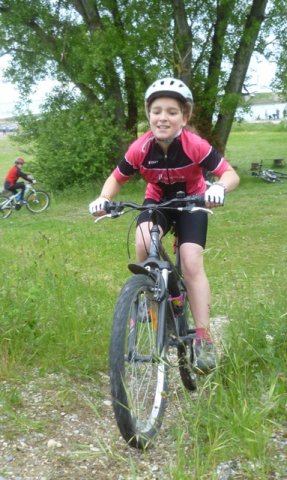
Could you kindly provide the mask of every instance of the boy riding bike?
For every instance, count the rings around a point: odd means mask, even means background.
[[[239,177],[227,160],[210,144],[187,127],[192,112],[193,98],[190,89],[180,80],[172,78],[164,78],[156,81],[147,89],[145,96],[145,108],[151,129],[133,142],[130,146],[125,156],[104,183],[100,197],[89,204],[89,212],[97,217],[105,214],[105,206],[120,190],[123,184],[131,178],[133,174],[140,173],[147,183],[144,204],[157,203],[176,197],[177,192],[181,191],[188,195],[205,193],[206,208],[223,206],[225,193],[234,190],[239,183]],[[211,298],[209,283],[204,269],[203,254],[206,242],[208,222],[206,212],[199,211],[191,215],[187,212],[169,212],[165,210],[160,216],[161,235],[165,235],[175,220],[180,249],[181,267],[187,289],[188,298],[196,329],[195,352],[195,367],[198,373],[208,373],[216,367],[216,354],[209,326],[209,317]],[[145,261],[150,240],[150,225],[148,212],[143,212],[138,218],[136,234],[136,252],[139,262]],[[217,177],[218,181],[207,188],[204,177],[205,170]]]
[[[15,165],[9,170],[5,178],[4,185],[4,189],[10,191],[14,194],[17,194],[17,190],[20,189],[21,191],[19,201],[20,205],[24,203],[23,197],[24,199],[25,186],[24,182],[18,182],[18,179],[21,178],[31,183],[35,183],[35,181],[31,175],[26,174],[22,172],[22,168],[25,162],[23,158],[18,157],[15,161]]]

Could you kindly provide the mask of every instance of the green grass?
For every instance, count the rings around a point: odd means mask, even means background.
[[[246,172],[250,169],[251,163],[263,161],[264,168],[273,168],[273,159],[283,158],[287,162],[286,148],[287,146],[287,122],[281,122],[280,124],[264,123],[259,125],[246,123],[238,124],[234,125],[226,150],[226,157],[230,160],[232,164],[238,167],[242,173],[242,171]]]
[[[209,377],[200,390],[198,399],[183,394],[181,420],[170,433],[178,453],[177,465],[166,465],[171,479],[215,479],[216,466],[221,462],[235,459],[240,463],[245,479],[267,480],[278,467],[274,449],[270,443],[270,434],[286,421],[287,305],[285,292],[287,259],[286,219],[287,183],[267,184],[247,174],[251,162],[261,159],[271,166],[274,158],[283,158],[287,149],[287,130],[281,126],[263,126],[256,129],[239,125],[232,133],[227,149],[228,156],[239,169],[241,176],[240,188],[228,196],[224,209],[217,209],[209,221],[209,232],[205,260],[213,295],[212,316],[227,316],[230,320],[223,340],[224,353],[220,367],[214,376]],[[87,212],[87,205],[97,192],[77,192],[75,190],[54,198],[48,211],[38,216],[23,209],[1,223],[0,236],[1,245],[0,330],[0,378],[14,378],[21,383],[21,375],[37,367],[40,372],[59,371],[68,375],[92,377],[97,384],[99,371],[107,371],[108,347],[114,304],[121,287],[128,277],[126,239],[131,217],[126,216],[116,221],[104,221],[96,226]],[[15,148],[5,139],[1,156],[1,174],[15,157]],[[120,197],[141,200],[143,183],[127,184]],[[9,413],[21,400],[12,392],[8,397],[2,394],[1,401]],[[11,414],[11,422],[21,424],[21,417],[17,419]]]

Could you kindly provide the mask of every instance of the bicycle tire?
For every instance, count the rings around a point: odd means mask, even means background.
[[[262,173],[261,177],[265,182],[270,183],[280,182],[280,180],[277,175],[276,175],[272,172],[273,173],[266,171],[263,173]]]
[[[110,377],[113,407],[118,427],[124,439],[130,446],[140,449],[146,449],[159,430],[162,423],[166,402],[168,364],[165,358],[165,351],[157,353],[157,332],[159,313],[159,308],[164,308],[163,304],[154,301],[152,292],[155,282],[148,276],[140,274],[129,279],[120,293],[115,310],[110,346]],[[167,349],[167,337],[163,349]]]
[[[6,206],[2,208],[2,204],[4,204],[8,199],[9,198],[4,195],[1,195],[0,198],[0,214],[1,218],[5,219],[9,217],[12,213],[13,209],[11,202]]]
[[[197,377],[192,367],[194,361],[193,340],[190,334],[194,332],[194,331],[191,327],[188,314],[189,308],[186,296],[183,306],[183,312],[180,317],[179,326],[179,330],[180,336],[185,337],[189,335],[188,341],[181,343],[177,348],[178,363],[181,380],[185,388],[190,391],[196,391],[197,387]]]
[[[286,172],[282,172],[274,171],[273,172],[278,178],[283,179],[287,179],[287,174]]]
[[[26,206],[29,211],[33,213],[40,213],[47,209],[49,207],[50,203],[50,197],[48,193],[44,191],[40,190],[37,190],[37,191],[29,193],[27,197],[26,198]]]

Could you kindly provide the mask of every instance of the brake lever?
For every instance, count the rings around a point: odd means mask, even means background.
[[[111,214],[106,214],[101,216],[100,216],[95,219],[94,222],[95,223],[97,223],[102,220],[108,217],[109,218],[111,218]]]
[[[193,211],[202,211],[212,215],[215,213],[210,209],[203,207],[195,207],[194,206]]]
[[[102,220],[106,218],[115,218],[119,217],[119,216],[124,214],[124,211],[120,212],[118,212],[112,211],[114,212],[110,213],[97,217],[94,221],[94,223],[97,223]]]
[[[202,211],[209,214],[213,215],[214,212],[210,209],[203,207],[199,207],[195,206],[190,209],[187,208],[187,210],[190,214],[191,213],[198,211]]]

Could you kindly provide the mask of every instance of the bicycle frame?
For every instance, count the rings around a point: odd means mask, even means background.
[[[164,260],[161,260],[160,255],[165,256],[165,251],[161,243],[160,236],[160,232],[157,221],[157,215],[156,211],[153,211],[151,217],[151,221],[153,225],[150,232],[151,237],[149,255],[147,259],[143,262],[135,264],[129,264],[128,267],[133,274],[144,274],[152,277],[155,281],[155,290],[153,293],[153,297],[156,302],[159,302],[161,307],[159,311],[157,345],[157,350],[159,357],[164,350],[165,329],[168,295],[167,296],[168,288],[168,282],[171,272],[173,272],[173,264],[168,259]]]
[[[157,345],[157,350],[159,357],[164,351],[166,321],[168,308],[172,311],[171,307],[169,307],[169,287],[173,292],[178,291],[178,296],[180,293],[178,282],[185,291],[185,286],[180,274],[180,257],[179,248],[176,246],[176,262],[174,264],[163,246],[160,236],[160,231],[157,218],[157,211],[158,205],[151,205],[151,218],[150,220],[153,225],[150,231],[150,243],[149,254],[145,261],[138,263],[133,263],[128,265],[129,270],[134,274],[143,274],[151,277],[155,282],[155,290],[153,293],[153,299],[160,304],[158,324]],[[188,198],[191,204],[194,200],[193,208],[190,211],[201,209],[209,213],[214,213],[204,207],[196,207],[195,202],[204,205],[204,197],[200,195],[196,195],[192,197],[181,197],[175,200],[180,203],[180,201],[184,202]],[[178,327],[174,322],[174,330],[179,342],[181,341]],[[119,203],[117,207],[124,208],[126,205],[132,207],[136,204],[130,203]],[[160,208],[167,208],[174,200],[161,203]],[[115,219],[121,212],[114,213],[111,208],[112,213],[105,215]],[[143,206],[137,205],[137,210],[145,210],[149,209],[149,205]],[[179,209],[185,209],[185,207],[176,207]],[[173,322],[175,319],[172,312]]]
[[[36,193],[36,189],[31,185],[33,184],[27,183],[25,185],[24,198],[26,197],[29,192]]]
[[[192,197],[181,197],[182,201],[175,199],[156,205],[140,205],[129,202],[107,204],[108,216],[114,218],[131,210],[149,210],[152,226],[150,230],[150,242],[148,256],[145,261],[138,263],[131,263],[127,266],[133,274],[125,283],[118,297],[115,309],[111,336],[109,357],[111,389],[114,411],[119,430],[128,444],[136,448],[147,448],[162,424],[166,402],[166,394],[168,390],[167,373],[169,368],[173,363],[174,355],[170,356],[170,349],[175,348],[181,380],[188,391],[196,390],[195,374],[192,368],[194,357],[193,347],[194,329],[189,328],[186,316],[186,291],[183,280],[180,275],[180,262],[179,247],[176,245],[176,265],[172,262],[162,244],[157,209],[173,208],[179,211],[187,211],[191,213],[198,208]],[[184,297],[182,310],[177,310],[172,301],[175,286]],[[130,210],[122,211],[129,206]]]
[[[269,183],[275,183],[287,178],[287,173],[285,172],[281,172],[275,171],[271,169],[263,169],[263,162],[260,162],[258,171],[252,171],[252,176],[255,176],[260,178],[266,182]]]
[[[13,194],[8,197],[7,196],[7,200],[3,205],[4,207],[8,206],[11,202],[14,206],[18,203],[19,197],[20,192],[15,193],[17,194]],[[27,195],[29,191],[30,192],[36,193],[36,191],[32,185],[30,184],[25,184],[24,197],[24,199]]]

